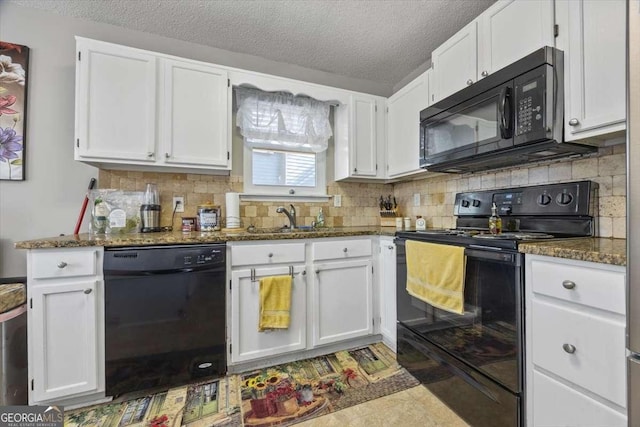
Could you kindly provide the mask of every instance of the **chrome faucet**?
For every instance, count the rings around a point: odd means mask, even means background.
[[[290,208],[289,212],[283,207],[281,206],[276,209],[277,214],[278,213],[284,213],[288,218],[290,222],[290,229],[295,229],[296,227],[296,213],[295,208],[291,203]]]

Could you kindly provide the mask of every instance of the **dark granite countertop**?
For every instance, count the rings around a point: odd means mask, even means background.
[[[16,242],[15,247],[19,249],[64,248],[95,246],[113,247],[124,246],[134,246],[176,244],[194,244],[265,240],[302,239],[375,235],[395,236],[396,229],[392,227],[366,226],[364,227],[343,227],[315,229],[310,231],[295,231],[282,232],[275,230],[259,230],[255,232],[249,232],[242,230],[231,232],[224,231],[216,232],[168,232],[100,235],[81,234],[46,238]]]
[[[17,307],[26,302],[26,288],[24,283],[15,283],[11,284],[0,284],[0,313],[4,313]]]
[[[526,254],[543,255],[569,259],[602,263],[622,266],[626,266],[626,239],[600,238],[575,238],[573,239],[556,239],[545,241],[539,241],[523,243],[519,245],[519,251]]]

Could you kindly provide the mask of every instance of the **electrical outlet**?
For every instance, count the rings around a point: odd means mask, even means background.
[[[180,196],[174,196],[173,199],[173,207],[175,207],[175,212],[184,212],[184,197]]]
[[[413,198],[413,203],[415,207],[419,207],[420,205],[420,193],[414,193]]]
[[[333,199],[334,201],[334,207],[340,207],[342,206],[341,195],[334,195]]]

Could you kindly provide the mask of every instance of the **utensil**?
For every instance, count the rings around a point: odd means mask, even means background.
[[[84,217],[89,199],[89,193],[94,187],[96,183],[96,178],[91,178],[89,183],[88,190],[85,196],[74,230],[74,235],[78,234]]]

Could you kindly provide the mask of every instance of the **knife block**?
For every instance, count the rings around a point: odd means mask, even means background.
[[[385,227],[396,227],[396,218],[401,216],[397,209],[390,210],[380,210],[380,226]]]

